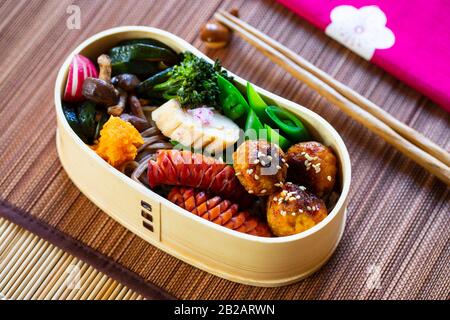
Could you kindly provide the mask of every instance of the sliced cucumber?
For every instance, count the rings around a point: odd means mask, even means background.
[[[119,43],[118,46],[132,45],[137,44],[141,44],[150,45],[163,48],[168,50],[175,54],[177,53],[172,49],[172,48],[165,44],[160,41],[154,39],[150,39],[146,38],[147,39],[138,39],[126,40]]]
[[[141,61],[135,60],[137,61],[130,61],[118,62],[112,63],[112,75],[114,76],[125,73],[133,74],[139,77],[143,78],[148,77],[160,71],[158,64],[158,62],[146,61]]]
[[[156,85],[160,83],[162,83],[169,79],[170,75],[170,71],[171,72],[173,68],[168,68],[158,73],[153,75],[144,81],[139,84],[136,88],[136,93],[137,91],[138,95],[145,96],[151,96],[150,92],[152,88]]]
[[[70,126],[73,130],[83,141],[83,142],[87,143],[87,139],[84,134],[81,128],[81,125],[76,112],[73,106],[67,104],[63,104],[62,107],[64,115],[66,119]]]
[[[175,63],[177,59],[177,55],[171,51],[167,49],[148,44],[134,44],[130,45],[126,45],[112,48],[109,53],[111,60],[112,64],[119,62],[127,62],[133,60],[160,61],[163,61],[169,63]]]
[[[80,125],[80,127],[89,144],[93,143],[96,127],[95,115],[96,113],[96,104],[91,101],[86,101],[78,107],[78,118]]]
[[[100,119],[97,123],[95,131],[94,140],[97,140],[100,136],[100,131],[102,130],[103,126],[108,120],[110,116],[106,113],[103,113]]]

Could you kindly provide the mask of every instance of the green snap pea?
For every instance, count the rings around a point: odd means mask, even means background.
[[[247,100],[248,98],[250,108],[252,109],[263,123],[268,123],[269,119],[265,111],[266,107],[268,106],[262,98],[256,91],[251,83],[247,82],[246,90],[247,92]]]
[[[291,144],[291,142],[280,134],[275,130],[268,125],[266,123],[264,126],[267,131],[267,141],[276,144],[283,150],[287,150]]]
[[[270,119],[273,124],[277,127],[292,141],[296,142],[309,140],[310,136],[308,131],[303,124],[297,117],[296,115],[288,111],[276,106],[268,106],[265,110],[266,114]]]
[[[251,109],[250,109],[248,113],[245,125],[245,135],[246,139],[255,140],[253,139],[258,139],[262,130],[265,130],[259,118],[255,112]]]
[[[248,112],[250,108],[247,102],[238,89],[229,81],[220,75],[218,73],[217,78],[218,84],[220,91],[219,97],[222,108],[225,115],[232,120],[236,120],[244,116]]]

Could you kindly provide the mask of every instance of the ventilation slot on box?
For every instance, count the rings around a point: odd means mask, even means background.
[[[152,232],[154,232],[153,225],[152,225],[149,223],[145,221],[143,221],[143,225],[144,227]]]
[[[148,221],[153,222],[153,216],[145,211],[143,209],[141,212],[142,217],[143,217],[148,220]]]
[[[144,219],[143,221],[143,225],[144,227],[152,232],[154,232],[153,224],[153,217],[151,213],[152,211],[152,206],[146,202],[145,201],[141,201],[141,205],[143,209],[141,211],[141,215]]]
[[[141,206],[145,209],[151,212],[152,212],[152,206],[146,202],[141,200]]]

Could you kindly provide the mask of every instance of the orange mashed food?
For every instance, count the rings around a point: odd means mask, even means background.
[[[98,143],[92,147],[96,153],[110,164],[116,168],[128,161],[134,160],[137,154],[137,150],[144,142],[142,137],[133,125],[117,117],[111,116],[109,120],[104,125],[100,133],[100,137]]]

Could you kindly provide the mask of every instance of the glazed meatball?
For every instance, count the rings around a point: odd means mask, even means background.
[[[251,194],[259,196],[269,195],[277,191],[286,178],[288,165],[283,151],[276,145],[263,140],[248,140],[241,144],[233,154],[233,165],[239,180],[246,190]]]
[[[308,190],[314,193],[320,197],[324,197],[331,192],[335,184],[337,168],[336,162],[336,158],[331,149],[318,142],[311,141],[309,142],[301,142],[290,147],[287,152],[287,159],[289,166],[288,174],[289,180],[295,183],[306,186]]]
[[[274,234],[278,236],[286,236],[296,234],[304,231],[314,226],[324,219],[327,215],[327,209],[323,200],[312,194],[304,190],[305,188],[289,182],[283,185],[282,190],[270,196],[267,201],[267,219],[269,226]]]

